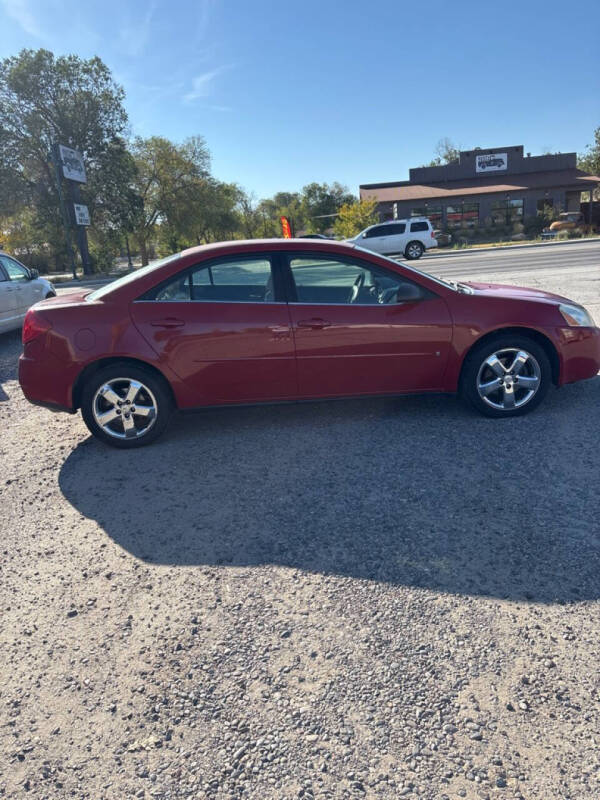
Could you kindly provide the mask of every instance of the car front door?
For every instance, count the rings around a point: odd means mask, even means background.
[[[294,398],[297,394],[295,355],[289,312],[285,299],[277,294],[278,281],[270,254],[253,255],[245,257],[223,258],[189,268],[131,304],[131,315],[135,325],[157,353],[192,391],[194,402],[190,405],[209,405],[227,402],[248,402]]]
[[[372,227],[363,234],[362,238],[357,241],[358,245],[375,252],[381,253],[385,252],[387,239],[390,232],[390,226],[385,224]]]
[[[8,256],[2,255],[0,259],[9,278],[15,289],[18,313],[23,316],[31,306],[43,297],[41,286],[35,280],[31,280],[31,276],[27,268]]]
[[[18,309],[17,290],[15,286],[8,276],[3,267],[2,256],[0,256],[0,332],[10,331],[19,326],[20,315]]]
[[[357,259],[306,253],[286,257],[290,297],[289,305],[296,347],[300,397],[317,397],[441,390],[452,337],[451,317],[444,299],[401,275]]]

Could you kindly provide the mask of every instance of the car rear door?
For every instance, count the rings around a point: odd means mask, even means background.
[[[317,397],[441,390],[452,337],[451,315],[443,298],[421,287],[395,271],[389,271],[358,259],[307,252],[286,256],[290,301],[289,305],[296,347],[300,397]]]
[[[131,304],[130,311],[135,325],[157,353],[191,390],[191,405],[208,405],[232,402],[248,402],[294,398],[297,394],[295,354],[288,306],[279,292],[279,280],[274,256],[266,253],[215,259],[185,270]]]
[[[403,253],[408,239],[406,232],[406,223],[395,222],[388,225],[390,232],[387,237],[385,250],[380,251],[385,254],[392,254]]]

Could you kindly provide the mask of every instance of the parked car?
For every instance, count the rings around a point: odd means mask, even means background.
[[[549,231],[556,232],[563,230],[570,230],[586,225],[583,212],[579,211],[577,212],[564,212],[559,214],[558,219],[552,222],[549,227]]]
[[[147,444],[163,433],[174,409],[349,396],[457,391],[479,411],[494,417],[509,417],[535,409],[553,382],[558,386],[594,376],[600,368],[600,332],[585,309],[570,300],[534,289],[479,283],[449,284],[406,265],[344,243],[292,239],[240,241],[197,247],[146,266],[96,290],[82,289],[37,303],[26,316],[23,332],[24,351],[19,360],[19,381],[30,402],[73,413],[79,408],[90,432],[108,444],[127,448]]]
[[[452,242],[453,237],[451,233],[436,229],[433,233],[435,239],[436,239],[438,247],[442,247],[449,246]]]
[[[27,311],[30,307],[41,299],[53,297],[57,294],[52,284],[47,280],[39,277],[37,270],[28,268],[4,252],[0,251],[0,333],[11,331],[21,327]]]
[[[302,234],[297,238],[306,239],[317,239],[332,240],[333,237],[318,233],[311,233],[307,234]]]
[[[391,221],[371,226],[360,232],[357,236],[350,238],[345,241],[381,254],[403,254],[407,259],[412,260],[420,258],[427,248],[436,247],[437,244],[430,221],[424,217],[414,217],[409,219]]]

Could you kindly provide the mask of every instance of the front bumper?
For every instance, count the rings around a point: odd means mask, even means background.
[[[559,386],[594,377],[600,370],[600,327],[581,327],[563,327],[558,330],[562,360],[560,373]]]

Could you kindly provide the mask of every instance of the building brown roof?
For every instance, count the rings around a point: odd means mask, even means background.
[[[467,180],[459,180],[425,184],[398,183],[394,184],[367,184],[359,186],[361,199],[375,199],[382,202],[452,198],[463,195],[501,193],[553,187],[563,187],[575,190],[587,191],[600,182],[600,177],[589,174],[577,169],[540,172],[523,173],[503,176],[501,184],[496,177]]]

